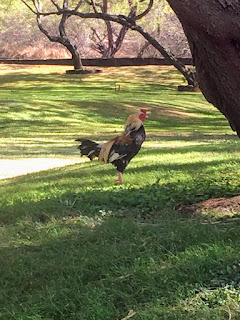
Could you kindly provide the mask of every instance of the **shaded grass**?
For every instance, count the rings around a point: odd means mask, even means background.
[[[163,67],[104,69],[103,74],[87,76],[67,76],[62,73],[64,68],[47,68],[2,69],[0,93],[1,149],[3,158],[36,156],[53,157],[77,157],[77,151],[73,139],[78,136],[86,136],[100,140],[109,138],[122,130],[122,126],[128,114],[140,107],[146,107],[151,113],[146,123],[147,139],[142,150],[128,167],[124,176],[126,185],[116,187],[112,182],[116,173],[114,167],[101,165],[97,161],[88,162],[6,180],[0,182],[0,315],[1,319],[35,320],[64,319],[122,319],[131,309],[137,313],[132,319],[230,319],[238,319],[240,310],[239,281],[240,264],[239,249],[239,226],[238,213],[229,212],[192,215],[175,210],[179,204],[197,202],[213,197],[232,196],[239,193],[239,142],[230,130],[224,117],[205,101],[200,93],[179,93],[175,89],[183,80],[172,68]],[[122,90],[118,93],[114,87],[119,84]]]
[[[44,226],[29,223],[19,227],[18,241],[1,250],[3,265],[7,263],[8,269],[3,268],[1,283],[2,292],[1,297],[4,302],[1,312],[4,319],[24,319],[37,317],[47,319],[105,319],[120,318],[131,309],[137,310],[137,319],[156,319],[160,317],[167,319],[209,319],[213,317],[217,319],[225,319],[224,306],[230,305],[228,294],[230,290],[235,303],[231,308],[233,315],[239,298],[238,291],[239,279],[238,275],[239,261],[238,257],[239,237],[239,225],[228,227],[223,226],[203,225],[196,221],[180,221],[177,216],[174,220],[163,219],[160,224],[152,225],[138,224],[130,219],[120,219],[113,218],[93,228],[84,226],[82,221],[76,222],[48,223]]]

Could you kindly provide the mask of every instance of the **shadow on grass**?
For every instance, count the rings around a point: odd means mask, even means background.
[[[153,221],[159,218],[166,208],[172,210],[181,204],[190,204],[217,197],[228,197],[238,194],[240,185],[236,180],[233,172],[237,172],[237,158],[223,160],[218,159],[187,162],[183,163],[158,162],[153,164],[143,165],[143,160],[140,167],[127,167],[125,175],[127,180],[132,179],[137,182],[142,175],[146,181],[142,187],[137,184],[118,186],[112,184],[116,171],[112,165],[102,165],[96,161],[74,165],[7,180],[0,183],[2,199],[1,204],[0,220],[2,224],[15,223],[24,219],[36,221],[49,221],[53,218],[57,219],[71,215],[77,216],[84,215],[92,217],[101,216],[102,212],[114,212],[114,215],[129,215],[145,220]],[[150,149],[142,150],[138,160],[146,156],[150,157],[168,153],[173,155],[190,152],[212,152],[221,153],[221,148],[217,146],[200,145],[175,149],[166,149],[162,150]],[[151,182],[147,182],[146,178],[148,174],[152,175]],[[20,185],[21,189],[16,190],[16,185]],[[231,162],[231,170],[227,169]],[[7,196],[12,193],[11,199]]]
[[[240,230],[238,225],[227,226],[202,224],[197,221],[189,220],[162,219],[157,225],[139,224],[130,219],[118,219],[109,217],[105,222],[90,229],[70,221],[57,225],[34,230],[42,244],[31,245],[15,244],[15,248],[1,248],[1,276],[0,280],[1,304],[0,314],[4,320],[15,318],[19,319],[36,318],[41,317],[45,319],[96,319],[100,320],[121,319],[132,309],[138,313],[137,319],[153,319],[163,315],[166,320],[171,314],[171,319],[190,319],[200,307],[192,305],[192,309],[188,312],[179,306],[179,301],[197,296],[203,288],[213,290],[230,284],[239,287],[239,254],[238,250],[239,246]],[[19,230],[19,237],[26,237],[25,241],[35,237],[30,223]],[[206,308],[213,311],[221,306],[221,302],[217,300],[212,301],[210,306],[206,303]]]
[[[172,182],[168,179],[142,186],[109,186],[109,175],[116,170],[103,166],[96,162],[71,166],[1,182],[2,205],[0,214],[1,232],[6,233],[10,239],[9,243],[1,242],[0,257],[1,270],[0,285],[0,314],[2,320],[23,319],[36,319],[83,320],[94,319],[103,320],[122,319],[132,309],[137,312],[136,319],[202,319],[225,319],[225,314],[219,317],[219,311],[226,296],[225,291],[226,286],[239,287],[240,281],[240,263],[239,256],[240,234],[239,221],[234,220],[213,225],[200,215],[195,217],[173,210],[178,203],[193,202],[211,197],[237,193],[240,185],[228,183],[231,178],[215,177],[197,174],[210,163],[201,161],[196,169],[195,163],[177,164],[159,164],[126,169],[128,173],[142,174],[147,172],[156,171],[159,176],[167,171],[176,175],[180,171],[196,175],[189,179],[176,179]],[[211,169],[220,164],[227,166],[227,161],[211,160]],[[204,290],[219,291],[219,296],[203,295]],[[145,150],[142,155],[150,155],[157,151]],[[189,298],[189,310],[186,312],[186,304]],[[203,310],[202,317],[197,313]],[[12,193],[12,200],[7,199]]]
[[[5,139],[19,139],[15,144],[13,140],[4,140],[2,143],[3,154],[5,157],[10,156],[46,154],[57,154],[61,155],[71,154],[73,149],[66,147],[59,146],[59,144],[68,144],[77,137],[87,136],[98,141],[106,140],[115,136],[122,130],[124,123],[128,114],[135,111],[138,107],[147,107],[152,113],[145,124],[147,135],[147,139],[175,140],[212,139],[216,141],[220,139],[229,139],[231,135],[220,135],[219,133],[226,131],[228,125],[225,119],[220,117],[208,118],[212,111],[205,111],[206,118],[190,118],[181,114],[172,114],[172,107],[156,104],[152,107],[151,104],[133,101],[125,105],[116,98],[116,101],[109,101],[101,98],[101,101],[93,101],[92,96],[90,100],[65,102],[63,106],[55,101],[48,101],[43,107],[39,101],[33,101],[28,107],[23,103],[20,105],[14,105],[14,103],[6,109],[6,114],[1,123],[1,136]],[[205,136],[206,128],[217,128],[216,135]],[[174,136],[164,136],[160,130],[174,132]],[[165,116],[160,116],[163,111]],[[37,139],[42,139],[39,144]],[[126,117],[122,117],[124,113]]]
[[[137,161],[126,169],[127,180],[133,181],[133,185],[111,186],[115,168],[101,166],[98,162],[67,167],[0,182],[1,195],[0,230],[1,247],[0,252],[1,275],[0,280],[0,318],[4,320],[46,319],[67,320],[86,319],[109,320],[122,319],[132,309],[137,312],[136,319],[146,320],[169,319],[219,319],[225,297],[223,289],[227,286],[239,287],[239,244],[240,234],[239,221],[229,219],[227,223],[212,224],[210,219],[200,215],[195,217],[174,210],[179,204],[198,202],[212,197],[231,196],[239,193],[239,184],[236,180],[237,156],[229,160],[202,160],[190,163],[162,163],[143,165],[142,157],[160,156],[168,153],[173,156],[190,152],[213,152],[219,155],[223,151],[239,151],[232,137],[215,135],[209,136],[216,144],[209,144],[205,139],[205,126],[218,127],[218,133],[224,131],[227,125],[225,119],[211,118],[213,111],[200,111],[205,118],[190,118],[183,114],[170,112],[171,107],[183,105],[186,101],[173,100],[166,109],[154,95],[151,101],[152,91],[165,94],[165,99],[171,98],[172,86],[146,85],[146,90],[142,90],[140,85],[123,87],[121,95],[114,92],[113,81],[105,82],[105,94],[100,84],[87,85],[80,90],[81,78],[56,75],[54,81],[52,75],[18,75],[19,81],[17,91],[14,85],[7,87],[24,97],[22,105],[10,106],[13,113],[25,114],[29,112],[29,120],[23,119],[6,123],[6,137],[11,133],[11,122],[23,131],[15,133],[18,137],[29,137],[26,128],[31,128],[31,134],[50,134],[54,129],[43,117],[53,116],[51,123],[56,125],[55,132],[67,133],[72,136],[79,124],[65,123],[64,118],[73,116],[74,120],[86,120],[85,125],[103,123],[107,109],[108,118],[105,123],[118,125],[122,124],[123,110],[127,114],[129,109],[154,103],[153,112],[146,128],[150,130],[169,129],[188,134],[186,140],[197,140],[193,132],[198,126],[202,145],[173,148],[143,149],[139,157],[140,168]],[[36,112],[38,119],[33,119],[34,108],[42,106],[34,103],[27,110],[24,106],[24,101],[46,98],[46,90],[50,90],[52,83],[54,92],[49,103]],[[220,289],[223,294],[213,299],[202,295],[203,289],[211,290]],[[4,83],[15,83],[16,75],[1,78]],[[178,97],[196,99],[200,94],[179,94]],[[160,139],[167,141],[178,140],[178,137],[168,135]],[[134,71],[143,76],[154,76],[148,72]],[[188,311],[183,302],[191,298]],[[64,109],[55,105],[66,101]],[[227,174],[217,174],[219,166]],[[202,305],[203,317],[197,315]],[[27,88],[29,80],[37,82]],[[95,127],[87,133],[94,136]],[[194,113],[196,108],[191,106],[188,111]],[[131,99],[134,92],[138,95],[136,100]],[[113,92],[108,101],[105,95]],[[151,139],[160,137],[151,133]],[[228,140],[229,146],[219,140]],[[230,162],[231,166],[230,175],[227,168]],[[142,175],[144,183],[138,183]],[[120,103],[121,99],[125,101],[124,106]],[[67,84],[63,89],[63,79]],[[77,109],[81,102],[81,112]],[[220,319],[226,318],[225,312]],[[164,108],[164,117],[160,117]],[[41,92],[40,83],[44,84]],[[170,75],[166,70],[165,77]]]

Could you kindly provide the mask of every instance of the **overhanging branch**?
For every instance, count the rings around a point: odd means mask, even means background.
[[[61,10],[60,6],[55,2],[57,1],[52,0],[51,1],[55,7],[59,10]]]
[[[35,11],[34,10],[26,1],[22,0],[20,0],[22,3],[28,7],[30,11],[36,15],[39,13]]]
[[[84,0],[80,0],[76,6],[74,10],[78,10],[83,3]]]
[[[135,17],[135,20],[138,20],[142,18],[149,13],[153,5],[154,1],[155,0],[150,0],[149,4],[148,5],[148,6],[145,11],[144,11],[140,14]]]

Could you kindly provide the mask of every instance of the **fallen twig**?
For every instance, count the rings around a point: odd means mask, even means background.
[[[122,320],[126,320],[132,318],[135,314],[136,316],[136,312],[132,310],[130,310],[127,316],[121,319]]]

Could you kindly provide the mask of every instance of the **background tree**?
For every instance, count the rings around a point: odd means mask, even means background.
[[[29,10],[25,6],[20,0],[6,0],[0,2],[0,58],[27,59],[71,58],[70,52],[62,45],[56,42],[51,42],[39,29],[36,22],[36,16]],[[141,25],[146,30],[161,43],[163,47],[172,52],[176,57],[190,57],[191,55],[185,35],[182,30],[182,26],[173,11],[165,0],[155,0],[153,6],[148,14],[141,19]],[[76,45],[81,57],[90,58],[95,58],[103,55],[92,49],[96,41],[93,44],[91,28],[95,29],[102,38],[106,37],[104,41],[107,45],[106,23],[92,18],[91,23],[85,19],[74,18],[73,16],[66,21],[65,26],[66,32],[71,42]],[[144,45],[146,40],[139,34],[130,30],[126,34],[121,47],[115,54],[116,57],[136,57]],[[108,13],[121,12],[127,16],[129,12],[129,7],[128,0],[119,1],[115,0],[108,0],[109,4]],[[43,23],[45,27],[51,35],[55,35],[58,30],[59,20],[60,16],[43,19]],[[153,46],[148,45],[143,54],[144,57],[163,57]],[[141,3],[134,0],[138,5],[138,12],[144,11],[148,4],[147,0]],[[121,26],[112,23],[115,40],[118,36]],[[51,10],[55,9],[50,0],[41,0],[44,6],[51,3]],[[76,6],[76,0],[69,0],[69,7]],[[88,12],[91,8],[89,4],[85,4],[84,10]],[[60,5],[62,5],[62,0],[56,0]],[[31,4],[33,3],[29,0],[24,0]]]
[[[71,52],[75,69],[82,69],[82,67],[77,47],[70,42],[65,30],[65,26],[66,20],[73,16],[77,16],[81,18],[92,18],[104,20],[108,27],[111,40],[110,39],[107,53],[114,53],[118,46],[113,46],[112,31],[111,21],[122,25],[122,36],[118,40],[123,38],[129,28],[130,29],[135,30],[140,34],[160,52],[166,60],[173,64],[184,76],[188,83],[188,85],[194,88],[198,87],[197,79],[194,72],[193,72],[182,63],[169,51],[168,51],[154,38],[140,26],[135,22],[144,17],[151,9],[153,4],[153,0],[149,0],[148,4],[145,10],[140,13],[137,13],[137,7],[136,3],[140,2],[141,3],[146,1],[144,0],[140,0],[133,5],[132,0],[128,0],[128,4],[132,7],[128,16],[121,14],[117,15],[107,14],[107,0],[103,2],[104,6],[98,4],[93,0],[87,2],[93,9],[94,13],[86,13],[78,11],[84,2],[84,0],[79,0],[73,9],[69,9],[68,0],[63,0],[63,7],[60,7],[55,0],[50,0],[55,7],[55,11],[47,10],[43,10],[41,0],[33,0],[35,10],[33,10],[25,0],[21,0],[30,10],[36,14],[39,28],[49,39],[49,40],[61,43]],[[51,36],[48,31],[43,27],[42,18],[50,16],[61,16],[61,20],[59,24],[59,36]],[[98,9],[98,5],[101,9],[101,13]]]
[[[34,21],[32,14],[24,11],[25,7],[22,3],[18,1],[11,0],[7,1],[0,2],[0,53],[2,57],[12,57],[19,58],[21,57],[21,53],[19,49],[19,39],[21,42],[21,48],[28,46],[36,44],[31,37],[27,37],[31,34],[29,29],[32,29],[31,32],[35,32],[37,28],[34,28]],[[20,13],[24,12],[24,15]]]
[[[36,15],[31,12],[20,0],[7,0],[3,1],[0,1],[0,58],[19,59],[38,59],[61,58],[71,58],[71,54],[66,47],[57,42],[52,42],[40,31],[36,22]],[[81,56],[90,56],[92,53],[89,45],[90,41],[88,34],[88,27],[84,21],[80,19],[75,19],[72,17],[65,22],[66,32],[71,42],[77,46]],[[43,19],[43,24],[50,35],[55,35],[58,31],[60,16],[53,16]],[[51,0],[41,0],[44,7],[53,10],[56,8],[52,5]],[[27,0],[28,4],[32,5],[32,1]]]
[[[235,130],[240,138],[240,76],[240,22],[239,18],[240,12],[240,2],[236,0],[202,0],[200,4],[198,0],[167,0],[179,18],[189,42],[194,61],[198,75],[200,87],[206,99],[219,109],[227,118],[233,130]]]
[[[188,43],[180,22],[176,15],[169,5],[167,1],[163,0],[158,1],[154,1],[154,5],[149,13],[141,22],[142,27],[146,30],[167,50],[172,52],[176,57],[187,58],[191,58],[191,54]],[[161,57],[161,54],[143,38],[141,38],[142,42],[139,49],[139,56]]]
[[[105,20],[106,27],[106,31],[102,35],[97,28],[91,28],[93,33],[92,34],[92,38],[94,42],[92,47],[101,54],[103,58],[112,58],[122,46],[124,39],[129,28],[124,25],[118,30],[114,24],[107,20]],[[142,8],[141,4],[147,2],[144,0],[138,2],[131,0],[127,0],[128,9],[129,11],[127,15],[129,19],[134,19],[135,21],[141,19],[147,15],[150,11],[153,5],[153,0],[149,1],[146,8],[140,13],[138,13],[139,7]],[[110,2],[109,0],[102,0],[102,2],[87,1],[88,3],[93,9],[96,14],[100,12],[104,14],[108,14],[110,9],[114,12],[114,1]],[[122,7],[126,6],[123,0]]]
[[[64,12],[69,15],[73,15],[81,18],[90,19],[100,19],[106,21],[110,21],[115,22],[121,25],[138,32],[140,34],[153,46],[162,54],[164,58],[178,69],[183,75],[187,81],[189,86],[191,86],[194,88],[198,87],[198,84],[195,72],[193,72],[176,58],[170,51],[168,51],[154,38],[139,25],[136,22],[138,16],[136,14],[130,17],[122,14],[115,15],[95,11],[94,13],[87,13],[81,12],[77,10],[71,10],[65,9]],[[42,12],[41,15],[48,15],[48,13]]]
[[[36,16],[37,22],[39,29],[50,41],[59,43],[66,47],[71,54],[75,71],[84,69],[83,68],[80,56],[78,49],[76,45],[72,43],[66,32],[66,28],[65,27],[67,19],[71,16],[65,10],[69,10],[69,0],[63,0],[63,4],[61,8],[58,3],[53,0],[50,1],[54,6],[56,10],[54,15],[58,15],[62,10],[61,17],[58,27],[58,33],[53,35],[47,29],[43,24],[43,17],[54,16],[51,14],[43,16],[40,12],[43,12],[43,5],[41,0],[32,0],[34,7],[33,9],[25,0],[21,0]],[[78,10],[78,9],[82,4],[84,0],[80,0],[74,8],[74,10]],[[49,13],[55,12],[47,8]]]

